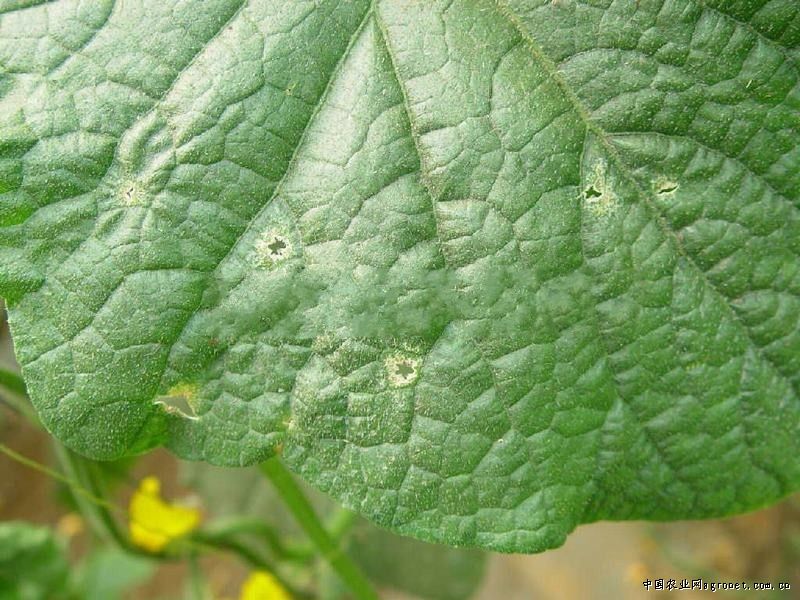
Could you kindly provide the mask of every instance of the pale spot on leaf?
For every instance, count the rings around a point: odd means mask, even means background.
[[[136,206],[142,204],[142,195],[141,191],[135,183],[131,182],[126,182],[120,189],[119,196],[123,205],[128,206]]]
[[[269,231],[260,237],[256,242],[254,246],[253,257],[253,261],[257,266],[268,267],[282,261],[291,256],[292,250],[292,245],[288,238],[274,231]]]
[[[412,384],[417,380],[419,373],[419,360],[413,358],[402,356],[393,356],[386,359],[385,364],[388,382],[394,387],[403,387]]]
[[[197,392],[197,385],[188,383],[181,383],[169,389],[165,395],[157,399],[156,403],[161,405],[164,410],[169,413],[190,419],[197,419],[195,404]]]
[[[605,161],[599,160],[595,162],[592,172],[589,175],[583,193],[584,200],[587,207],[591,212],[597,216],[606,216],[612,213],[618,207],[619,201],[617,196],[607,176]]]
[[[678,189],[679,185],[677,182],[664,178],[660,178],[655,181],[654,186],[656,193],[662,196],[672,194]]]

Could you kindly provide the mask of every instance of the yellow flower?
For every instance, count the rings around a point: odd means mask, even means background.
[[[243,584],[241,590],[239,600],[293,600],[288,591],[281,584],[271,573],[264,571],[254,571]]]
[[[155,477],[146,477],[140,483],[138,488],[132,496],[129,506],[129,530],[131,539],[134,544],[151,552],[158,552],[168,545],[172,540],[182,537],[193,530],[199,525],[201,517],[199,510],[167,503],[160,497],[160,481]]]

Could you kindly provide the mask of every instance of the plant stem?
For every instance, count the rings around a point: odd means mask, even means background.
[[[327,522],[326,527],[331,537],[337,544],[341,543],[343,538],[347,535],[355,522],[357,518],[357,514],[343,507],[339,507],[333,515]]]
[[[358,600],[377,600],[378,596],[360,570],[332,539],[320,521],[310,503],[291,475],[276,457],[261,464],[260,469],[276,488],[284,502],[293,514],[298,523],[316,546],[321,555],[350,589]]]
[[[292,598],[303,600],[309,598],[308,594],[296,588],[283,577],[273,564],[245,544],[235,539],[216,538],[212,536],[207,536],[203,530],[196,531],[191,540],[194,547],[208,551],[220,551],[234,554],[251,568],[270,572],[286,590],[288,590]]]
[[[79,511],[88,524],[93,533],[102,541],[108,543],[117,543],[117,537],[115,529],[110,522],[101,514],[100,505],[89,500],[83,494],[77,493],[70,487],[70,491]],[[58,442],[53,440],[52,446],[59,465],[69,480],[77,482],[81,489],[87,490],[87,496],[103,498],[93,490],[86,485],[86,473],[70,451]]]
[[[121,549],[133,554],[148,556],[148,553],[144,553],[134,546],[108,507],[106,503],[92,506],[101,521],[117,546]],[[66,451],[74,462],[78,470],[79,480],[92,495],[101,498],[107,498],[107,491],[98,481],[97,474],[93,467],[92,463],[67,449]]]
[[[29,420],[31,424],[36,427],[41,427],[41,424],[28,398],[25,383],[21,376],[17,373],[4,367],[0,366],[0,396],[0,400],[6,404],[13,410]]]
[[[0,385],[20,396],[27,396],[26,387],[23,378],[19,374],[4,367],[0,367]]]
[[[281,560],[308,561],[314,557],[314,550],[310,545],[306,544],[299,546],[295,544],[287,544],[273,528],[262,520],[255,518],[238,516],[217,520],[204,527],[203,532],[206,538],[221,539],[230,539],[231,536],[246,535],[260,539],[265,542],[271,551]]]
[[[196,553],[192,551],[187,558],[189,569],[188,580],[190,595],[191,600],[203,600],[204,595],[203,594],[202,577]]]
[[[25,397],[0,389],[0,404],[5,404],[13,411],[29,422],[33,426],[39,428],[41,427],[40,421]]]

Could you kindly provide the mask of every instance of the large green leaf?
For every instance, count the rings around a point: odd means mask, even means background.
[[[282,450],[286,463],[317,486],[381,524],[429,540],[530,552],[558,545],[578,523],[600,519],[709,517],[760,507],[800,487],[798,388],[800,384],[800,85],[800,2],[789,0],[474,0],[423,1],[145,0],[140,2],[7,0],[0,3],[0,291],[8,300],[18,356],[34,402],[48,428],[68,445],[93,457],[112,458],[164,443],[181,456],[230,465],[254,463]]]

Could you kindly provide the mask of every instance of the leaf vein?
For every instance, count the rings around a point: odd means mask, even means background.
[[[654,216],[660,228],[673,242],[678,253],[687,260],[692,267],[697,270],[705,286],[714,292],[722,301],[730,318],[746,333],[751,346],[762,360],[770,364],[782,378],[788,381],[797,398],[798,388],[786,375],[778,364],[764,353],[762,348],[757,345],[753,339],[751,330],[736,313],[728,302],[726,297],[708,278],[706,274],[696,263],[692,256],[687,252],[675,231],[671,229],[664,215],[655,205],[652,200],[633,175],[609,139],[609,134],[592,119],[589,112],[558,70],[555,63],[546,53],[505,2],[505,0],[492,0],[500,12],[527,43],[533,57],[562,91],[565,97],[589,131],[595,134],[608,154]]]

